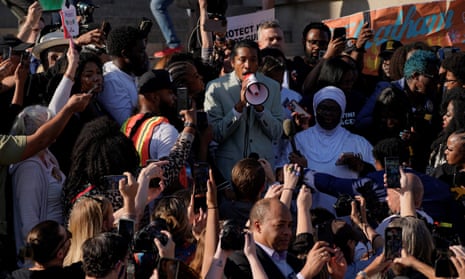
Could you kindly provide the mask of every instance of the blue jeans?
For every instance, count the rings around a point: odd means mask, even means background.
[[[181,44],[177,36],[176,36],[173,24],[171,18],[168,13],[167,7],[172,4],[173,0],[151,0],[150,6],[153,15],[159,26],[168,47],[173,48],[177,47]]]

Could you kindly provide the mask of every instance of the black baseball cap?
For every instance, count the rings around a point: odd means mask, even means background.
[[[385,58],[390,58],[396,49],[404,45],[399,41],[393,40],[388,40],[384,42],[383,42],[380,47],[380,51],[379,56]]]
[[[163,89],[172,89],[172,83],[170,75],[168,71],[164,70],[150,70],[142,75],[139,79],[138,84],[138,94],[144,94],[157,91]]]

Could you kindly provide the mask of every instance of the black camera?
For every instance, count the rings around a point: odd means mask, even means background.
[[[164,245],[168,242],[168,238],[165,234],[161,233],[161,230],[167,230],[167,225],[165,220],[160,218],[156,218],[156,219],[142,229],[135,235],[134,242],[134,252],[153,253],[156,257],[158,254],[158,250],[153,240],[156,238]]]
[[[341,194],[338,198],[336,202],[333,206],[336,212],[337,217],[347,216],[351,214],[352,209],[351,202],[355,200],[350,196],[351,195],[345,194]],[[359,206],[359,203],[356,199],[355,201],[357,202],[357,206]]]
[[[93,22],[93,14],[95,10],[95,8],[98,8],[98,6],[95,6],[95,5],[83,2],[78,2],[76,5],[76,9],[77,15],[81,16],[81,19],[80,24],[85,25]]]
[[[222,232],[220,236],[221,242],[221,249],[226,250],[242,250],[245,244],[245,239],[243,227],[235,219],[229,219],[224,222]]]
[[[143,38],[147,38],[152,28],[153,24],[152,20],[148,19],[150,18],[143,17],[142,18],[139,24],[139,30]]]

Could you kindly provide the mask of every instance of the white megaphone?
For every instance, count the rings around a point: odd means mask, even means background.
[[[264,103],[268,98],[269,94],[269,90],[265,84],[258,81],[254,73],[252,73],[247,75],[246,74],[245,78],[247,81],[247,89],[245,93],[245,97],[247,101],[250,105],[260,105]]]

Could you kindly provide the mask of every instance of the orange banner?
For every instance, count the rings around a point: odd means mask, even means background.
[[[346,27],[347,31],[347,37],[358,37],[361,29],[364,23],[364,19],[371,18],[370,25],[374,32],[374,38],[366,44],[365,65],[364,73],[376,75],[377,71],[379,46],[385,41],[389,39],[401,41],[404,45],[410,43],[417,41],[422,41],[431,46],[453,46],[465,51],[465,6],[463,0],[455,1],[440,1],[425,3],[411,4],[356,13],[351,15],[336,19],[325,20],[324,22],[332,29],[336,27]]]

